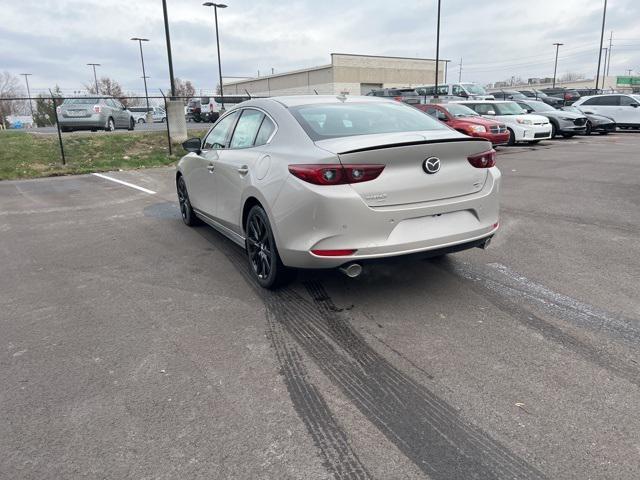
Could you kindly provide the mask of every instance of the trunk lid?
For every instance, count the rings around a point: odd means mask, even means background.
[[[356,136],[317,141],[319,147],[338,155],[342,164],[383,164],[385,168],[379,177],[370,181],[350,185],[368,206],[389,206],[410,204],[452,198],[475,193],[481,190],[487,178],[488,170],[473,167],[467,160],[468,156],[491,150],[491,144],[485,140],[467,137],[449,130],[422,132]],[[434,173],[427,173],[423,166],[426,160],[433,157],[440,159],[440,169]]]

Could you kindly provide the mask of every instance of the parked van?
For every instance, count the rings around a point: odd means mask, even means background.
[[[494,96],[490,94],[481,86],[471,82],[459,82],[461,83],[442,84],[438,85],[438,96],[446,100],[461,100],[465,99],[478,100],[495,100]],[[435,85],[426,85],[428,86],[417,87],[415,90],[418,95],[422,96],[433,97],[435,94]]]

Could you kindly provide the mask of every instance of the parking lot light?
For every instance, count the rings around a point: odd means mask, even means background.
[[[555,64],[554,68],[553,83],[553,88],[555,88],[556,81],[557,65],[558,59],[558,55],[559,47],[565,44],[561,43],[555,43],[552,45],[556,46]]]
[[[143,76],[145,92],[147,115],[148,117],[149,111],[149,100],[147,86],[147,78],[145,70],[143,51],[142,46],[142,42],[147,42],[150,40],[146,38],[134,37],[130,39],[133,41],[138,41],[139,43],[141,59]]]
[[[224,102],[223,85],[222,81],[221,66],[220,54],[219,35],[218,20],[217,11],[218,8],[227,8],[227,4],[208,2],[202,4],[207,7],[213,7],[214,9],[216,35],[217,55],[218,59],[219,81],[220,86],[221,106],[221,111],[225,111]]]
[[[94,78],[96,91],[96,95],[99,95],[99,89],[97,79],[96,68],[97,66],[101,66],[101,64],[93,63],[89,63],[86,65],[94,67],[93,68]]]

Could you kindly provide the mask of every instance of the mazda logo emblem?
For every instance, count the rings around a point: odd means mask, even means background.
[[[441,163],[439,158],[434,157],[430,157],[430,158],[425,159],[422,166],[425,173],[429,174],[433,174],[437,173],[440,169],[441,167]]]

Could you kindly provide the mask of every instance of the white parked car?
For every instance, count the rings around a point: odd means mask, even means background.
[[[131,113],[136,122],[140,124],[146,123],[146,119],[147,107],[129,107],[128,109]],[[166,113],[164,108],[156,106],[150,107],[148,109],[152,112],[153,122],[166,122]]]
[[[441,84],[438,85],[438,95],[441,100],[460,100],[464,99],[473,100],[496,100],[493,94],[489,93],[481,86],[471,82],[459,82],[461,83]],[[435,85],[427,85],[429,86],[417,87],[414,91],[420,96],[426,96],[431,99],[435,94]]]
[[[363,264],[405,255],[435,256],[476,247],[485,248],[498,229],[500,172],[495,165],[495,153],[489,141],[461,134],[415,108],[397,101],[367,96],[344,97],[312,95],[264,98],[246,101],[229,109],[202,139],[193,137],[182,144],[189,153],[177,165],[176,182],[182,218],[188,226],[203,220],[246,249],[252,274],[260,286],[272,288],[285,280],[291,268],[340,268],[350,277],[359,275]]]
[[[552,127],[548,118],[540,115],[529,114],[515,102],[511,101],[464,101],[462,102],[457,102],[467,106],[486,118],[498,120],[506,124],[510,134],[509,145],[522,142],[533,144],[545,139],[550,139],[552,136]]]
[[[640,95],[636,94],[605,94],[607,95],[585,96],[580,98],[572,105],[578,108],[586,114],[591,114],[602,115],[614,119],[618,126],[624,128],[640,128]]]

